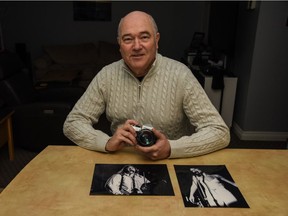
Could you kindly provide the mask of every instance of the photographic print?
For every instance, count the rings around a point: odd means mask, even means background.
[[[91,186],[90,195],[151,195],[174,196],[174,193],[170,178],[166,164],[149,165],[151,164],[95,164],[94,173]]]
[[[249,207],[237,186],[232,178],[225,165],[203,165],[199,166],[183,165],[174,165],[175,170],[182,196],[185,207],[228,207],[249,208]]]

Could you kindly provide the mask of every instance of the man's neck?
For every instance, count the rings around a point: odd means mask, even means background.
[[[145,76],[141,76],[143,77],[137,77],[137,78],[141,83],[142,81],[143,80]]]

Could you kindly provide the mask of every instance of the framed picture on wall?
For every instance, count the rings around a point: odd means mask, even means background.
[[[111,2],[109,1],[74,1],[73,3],[74,21],[111,21]]]

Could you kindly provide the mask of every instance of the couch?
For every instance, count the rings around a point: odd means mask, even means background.
[[[74,44],[52,45],[47,45],[43,46],[43,51],[44,55],[37,58],[33,61],[34,71],[34,81],[42,84],[49,83],[64,83],[71,84],[76,83],[81,86],[85,88],[87,87],[96,74],[100,71],[102,67],[117,60],[121,59],[121,57],[118,44],[113,43],[104,41],[100,41],[96,43],[89,42],[85,43]]]
[[[13,124],[13,128],[14,142],[15,146],[34,151],[40,151],[49,145],[69,145],[74,144],[63,135],[63,124],[68,114],[71,110],[76,102],[86,90],[80,87],[67,86],[54,88],[47,88],[39,90],[35,89],[29,72],[17,54],[9,51],[5,51],[0,53],[0,95],[1,107],[5,107],[14,110],[15,112],[12,118]],[[101,128],[101,124],[97,126]]]

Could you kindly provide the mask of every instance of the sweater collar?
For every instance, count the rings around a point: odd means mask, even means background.
[[[153,63],[152,63],[151,67],[148,72],[144,77],[145,77],[153,73],[159,64],[160,62],[161,56],[162,58],[161,54],[157,53],[156,56],[156,57]],[[127,72],[136,78],[133,74],[129,67],[126,64],[123,60],[122,58],[123,66],[123,70]]]

